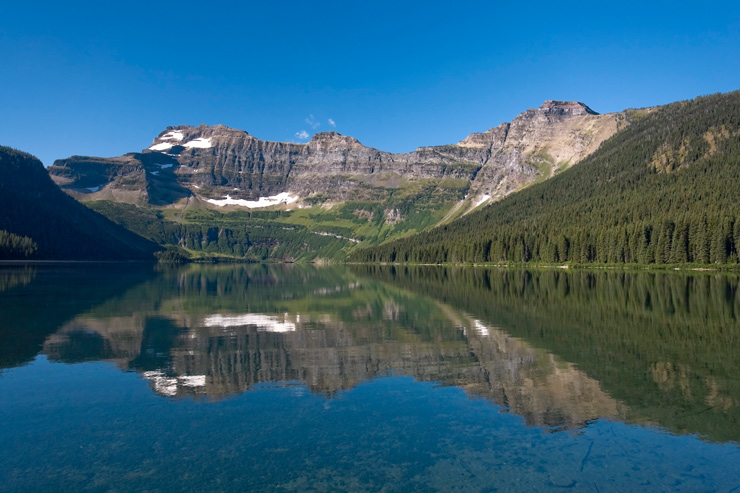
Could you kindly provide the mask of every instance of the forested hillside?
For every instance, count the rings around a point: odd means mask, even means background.
[[[89,260],[119,260],[142,259],[154,260],[153,253],[160,248],[155,244],[113,223],[108,219],[77,202],[59,189],[53,182],[39,160],[28,154],[6,147],[0,147],[0,259]]]
[[[528,188],[446,226],[377,247],[355,251],[350,259],[363,262],[537,262],[673,264],[716,264],[737,263],[740,241],[740,91],[671,104],[641,118],[602,144],[600,149],[580,163],[549,180]]]

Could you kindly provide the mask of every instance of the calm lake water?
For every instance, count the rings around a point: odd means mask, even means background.
[[[0,491],[339,491],[527,491],[740,491],[740,279],[737,275],[498,270],[463,268],[330,267],[241,265],[192,266],[159,270],[145,265],[0,265]]]

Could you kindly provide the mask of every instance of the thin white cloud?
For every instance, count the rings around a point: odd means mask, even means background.
[[[310,114],[305,120],[306,123],[314,129],[318,128],[320,125],[320,123],[316,121],[316,120],[313,114]]]
[[[334,120],[331,118],[329,118],[328,121],[329,125],[335,128],[336,128],[336,124]]]
[[[306,130],[302,130],[298,132],[294,135],[299,139],[306,139],[310,136],[309,135]]]

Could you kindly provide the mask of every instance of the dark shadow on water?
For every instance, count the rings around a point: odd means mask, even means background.
[[[122,264],[102,263],[98,264],[64,263],[65,264],[13,265],[0,265],[0,369],[18,366],[31,361],[41,349],[46,338],[75,316],[123,292],[131,286],[152,278],[156,275],[151,264]],[[83,354],[77,357],[87,358],[88,348],[83,348]]]

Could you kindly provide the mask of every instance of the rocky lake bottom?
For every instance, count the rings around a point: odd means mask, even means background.
[[[0,265],[0,487],[0,491],[330,491],[492,491],[496,490],[655,491],[735,491],[740,485],[740,339],[740,277],[728,273],[643,273],[423,267],[260,265],[194,265],[177,268],[108,264]]]

